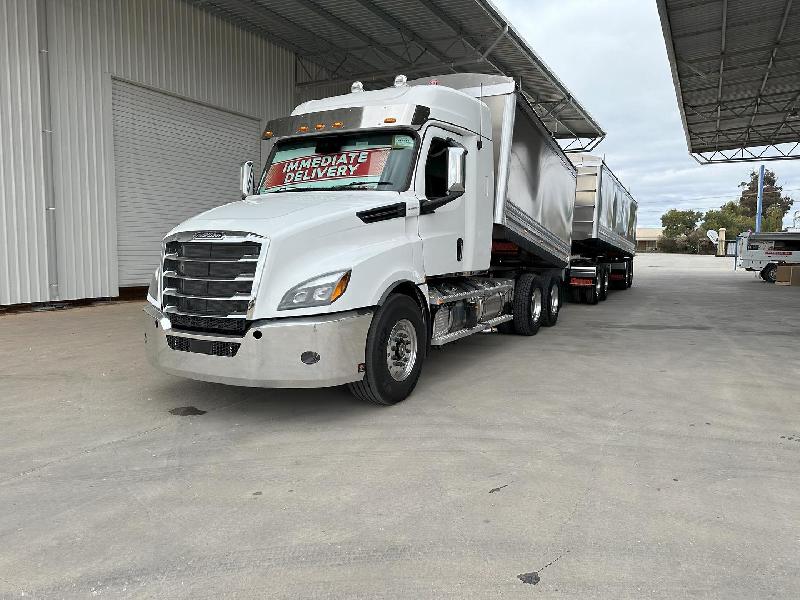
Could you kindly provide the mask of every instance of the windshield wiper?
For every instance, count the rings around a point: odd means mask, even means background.
[[[332,187],[326,189],[331,190],[341,190],[346,189],[353,188],[357,186],[372,185],[378,186],[385,185],[393,185],[393,182],[389,181],[381,181],[377,182],[367,181],[356,181],[350,183]]]
[[[298,192],[307,191],[313,188],[305,188],[291,187],[285,186],[287,187],[274,188],[265,193],[288,192]]]

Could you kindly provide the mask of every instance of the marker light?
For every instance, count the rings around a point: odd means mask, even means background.
[[[343,122],[339,121],[335,121],[332,125],[333,128],[342,128],[343,126]]]
[[[272,137],[273,137],[274,134],[273,131],[269,130],[265,130],[263,134],[263,138],[268,139]]]
[[[315,125],[315,130],[320,130],[324,129],[325,125],[322,123],[318,123],[316,124]]]
[[[384,123],[394,123],[396,122],[396,118],[392,117],[388,117],[384,119]]]
[[[298,131],[304,133],[309,131],[309,127],[306,125],[301,125],[298,129]]]

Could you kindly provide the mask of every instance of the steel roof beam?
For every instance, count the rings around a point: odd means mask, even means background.
[[[333,43],[287,18],[271,10],[256,0],[240,0],[237,4],[242,10],[250,26],[258,31],[260,35],[272,40],[298,55],[306,55],[308,50],[285,38],[281,35],[277,35],[272,29],[267,29],[259,24],[260,20],[264,18],[277,23],[282,23],[286,30],[297,32],[308,37],[321,40],[325,47],[343,55],[350,56],[363,64],[371,68],[375,66],[347,50]],[[235,14],[213,3],[200,4],[203,9],[224,14],[228,20],[238,22]],[[330,56],[326,55],[323,60],[317,61],[322,67],[329,70],[334,68],[336,63],[330,61]],[[350,70],[342,69],[345,73]]]
[[[770,57],[757,97],[756,102],[750,122],[751,128],[759,110],[762,94],[764,93],[771,70],[775,61],[775,57],[779,48],[784,31],[792,5],[792,0],[786,0],[783,16],[771,53]]]
[[[385,10],[371,0],[354,0],[366,10],[400,33],[405,38],[410,40],[419,46],[422,51],[428,54],[441,63],[446,62],[449,58],[427,43],[422,38],[399,22],[399,20],[391,15]]]
[[[717,105],[716,130],[719,131],[719,126],[720,122],[723,82],[725,58],[726,40],[727,16],[727,8],[728,0],[723,0],[722,7],[721,45],[720,53],[718,86],[717,97]]]
[[[363,33],[359,30],[310,0],[292,0],[297,3],[333,24],[344,32],[360,40],[361,42],[373,47],[374,51],[382,55],[390,61],[396,61],[402,64],[406,59],[393,51],[389,50],[378,41]]]

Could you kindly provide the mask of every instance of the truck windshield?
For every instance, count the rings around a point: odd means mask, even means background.
[[[406,189],[415,154],[416,138],[412,133],[394,132],[359,132],[283,141],[278,141],[270,162],[265,167],[259,186],[259,193],[284,191],[375,189],[399,191]]]

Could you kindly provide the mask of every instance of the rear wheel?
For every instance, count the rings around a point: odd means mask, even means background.
[[[631,260],[626,261],[627,272],[627,276],[626,287],[629,288],[632,286],[633,280],[633,259],[629,259]]]
[[[777,279],[777,270],[778,266],[774,263],[769,263],[761,272],[761,277],[766,281],[770,283],[775,283]]]
[[[584,300],[587,304],[594,305],[598,304],[602,287],[602,277],[599,271],[598,271],[592,286],[584,288]]]
[[[626,260],[623,264],[624,269],[621,270],[621,277],[622,278],[613,280],[610,283],[610,287],[614,289],[621,290],[625,289],[629,286],[627,285],[629,276],[629,266]],[[611,273],[619,275],[620,271],[619,269],[611,270]]]
[[[523,273],[518,277],[514,291],[513,306],[513,326],[516,334],[530,336],[537,334],[543,320],[545,293],[541,278],[531,273]]]
[[[349,384],[349,388],[355,397],[360,399],[382,405],[391,405],[403,400],[412,392],[420,376],[426,345],[425,323],[419,305],[410,297],[400,294],[391,296],[378,310],[373,318],[366,342],[366,372],[363,380]]]
[[[562,300],[562,283],[560,277],[552,277],[548,283],[547,293],[545,301],[546,310],[543,325],[548,326],[552,326],[556,325],[560,311]]]
[[[607,300],[609,288],[610,278],[610,271],[605,265],[602,269],[602,280],[599,299],[603,301]]]

